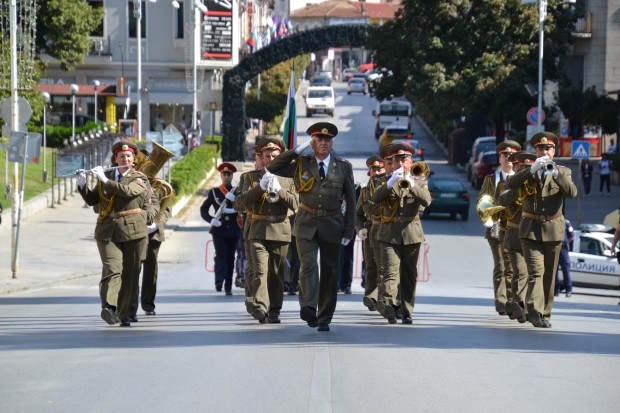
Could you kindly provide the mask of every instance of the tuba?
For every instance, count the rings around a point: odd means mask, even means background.
[[[493,196],[486,194],[481,197],[476,204],[476,212],[478,217],[483,224],[487,228],[491,228],[491,235],[493,238],[497,238],[499,234],[499,229],[498,225],[499,219],[493,219],[493,216],[497,213],[506,209],[505,207],[497,205],[497,201]]]
[[[152,142],[153,148],[149,156],[139,151],[136,157],[136,165],[134,169],[143,173],[148,177],[153,189],[159,195],[160,203],[160,212],[157,217],[158,218],[162,215],[174,196],[174,191],[171,185],[163,179],[157,178],[157,175],[166,162],[175,155],[156,142]]]

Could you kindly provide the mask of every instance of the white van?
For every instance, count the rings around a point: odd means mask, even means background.
[[[306,116],[311,118],[313,114],[321,113],[319,114],[326,114],[333,117],[335,105],[335,95],[333,87],[323,86],[311,86],[308,87],[304,96],[306,105]]]
[[[411,130],[412,112],[412,104],[406,100],[395,100],[385,100],[380,102],[377,107],[377,110],[373,110],[373,114],[376,118],[375,137],[378,139],[386,128],[402,128],[407,130]]]

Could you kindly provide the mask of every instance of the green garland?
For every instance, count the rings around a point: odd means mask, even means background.
[[[265,70],[287,60],[299,55],[333,47],[360,47],[368,45],[371,37],[377,28],[369,25],[341,25],[314,29],[293,34],[263,48],[243,60],[234,68],[226,72],[224,76],[223,95],[222,158],[226,161],[245,161],[245,86],[247,82]]]

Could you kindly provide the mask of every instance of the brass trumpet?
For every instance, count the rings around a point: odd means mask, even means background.
[[[400,207],[404,207],[404,199],[411,187],[411,183],[410,183],[405,176],[394,183],[392,187],[396,194],[400,199]]]
[[[491,236],[494,238],[498,238],[499,234],[499,228],[498,226],[499,218],[493,219],[494,215],[506,209],[505,207],[497,205],[497,201],[493,196],[486,194],[481,197],[476,204],[476,212],[478,217],[483,224],[487,228],[491,228]]]
[[[267,189],[266,198],[267,202],[272,203],[276,203],[279,199],[279,195],[277,191],[275,191],[274,184],[275,176],[271,176],[269,180],[268,186]]]

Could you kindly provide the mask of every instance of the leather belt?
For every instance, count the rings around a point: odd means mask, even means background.
[[[533,214],[523,211],[522,213],[522,217],[524,217],[542,222],[545,222],[557,219],[563,215],[561,210],[552,215],[539,215]]]
[[[380,225],[381,223],[381,219],[373,219],[372,224],[373,225]]]
[[[273,223],[279,223],[284,221],[287,217],[287,215],[264,215],[252,214],[251,219],[252,217],[252,221],[259,220],[264,220],[269,221]]]
[[[308,206],[302,203],[299,206],[300,208],[309,213],[316,216],[333,216],[339,214],[341,214],[341,209],[331,210],[315,209]]]
[[[138,208],[134,208],[136,209],[127,210],[125,211],[111,212],[109,216],[113,219],[115,219],[131,215],[138,214],[142,212],[142,209]]]
[[[513,229],[517,229],[517,231],[520,227],[520,224],[515,222],[509,221],[507,221],[507,227]]]
[[[388,220],[384,220],[385,223],[393,222],[402,223],[408,223],[414,221],[420,221],[420,219],[419,215],[417,215],[413,217],[404,217],[396,216]]]

